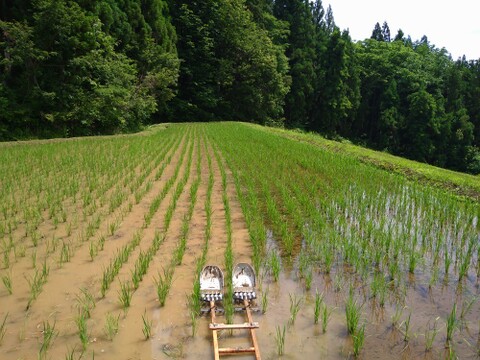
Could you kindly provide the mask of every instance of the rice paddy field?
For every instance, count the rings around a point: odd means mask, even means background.
[[[260,325],[257,335],[263,359],[476,359],[480,357],[480,218],[480,206],[475,197],[459,197],[449,190],[424,184],[359,160],[356,156],[327,149],[289,134],[242,123],[166,124],[135,135],[0,144],[0,359],[213,359],[209,316],[202,316],[198,276],[205,264],[219,265],[226,277],[226,295],[232,291],[229,275],[237,262],[250,262],[257,272],[257,298],[253,317]],[[245,332],[227,331],[220,335],[220,345],[249,345]],[[221,322],[243,321],[243,313],[236,312],[230,296],[225,297]],[[478,187],[479,178],[469,177],[468,181]]]

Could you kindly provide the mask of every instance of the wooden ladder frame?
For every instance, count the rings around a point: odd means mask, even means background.
[[[211,324],[208,326],[212,330],[214,350],[214,356],[215,360],[219,360],[221,355],[254,353],[256,360],[261,360],[261,358],[258,343],[256,338],[255,329],[260,327],[257,322],[253,322],[251,313],[249,300],[245,299],[243,301],[246,311],[248,322],[241,324],[225,324],[216,322],[215,307],[215,301],[210,301]],[[217,331],[224,330],[227,329],[242,329],[249,330],[253,346],[245,348],[221,348],[219,347]]]

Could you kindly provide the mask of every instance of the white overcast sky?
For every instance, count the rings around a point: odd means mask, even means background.
[[[375,23],[379,22],[381,26],[385,20],[388,23],[392,38],[397,34],[398,29],[402,29],[406,36],[410,35],[413,41],[420,40],[423,35],[427,36],[430,43],[439,48],[445,47],[454,60],[465,54],[468,60],[480,59],[480,0],[457,0],[453,1],[431,0],[323,0],[322,4],[325,9],[331,4],[336,25],[341,29],[348,29],[353,40],[362,40],[371,36]]]

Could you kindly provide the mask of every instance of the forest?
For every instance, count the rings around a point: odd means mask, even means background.
[[[476,174],[480,173],[480,59],[452,58],[447,49],[440,49],[429,42],[427,34],[420,39],[413,39],[401,30],[392,33],[387,22],[372,24],[372,37],[356,42],[335,23],[333,9],[318,0],[208,0],[199,1],[165,0],[0,0],[0,141],[37,138],[83,136],[137,131],[148,124],[166,122],[234,120],[317,132],[329,138],[341,139],[434,165]]]

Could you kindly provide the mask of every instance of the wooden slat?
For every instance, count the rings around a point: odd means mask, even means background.
[[[249,347],[247,348],[220,348],[218,349],[220,354],[224,355],[228,354],[245,353],[251,353],[256,352],[255,348],[253,347]]]
[[[235,329],[252,329],[259,328],[259,324],[256,322],[252,323],[234,324],[214,323],[209,324],[209,329],[214,330]]]
[[[253,346],[255,350],[255,354],[256,360],[261,360],[261,357],[257,340],[256,338],[255,329],[251,328],[253,329],[250,329],[253,345]],[[247,317],[249,322],[251,323],[253,322],[249,305],[249,301],[246,299],[244,299],[244,305],[246,309]]]
[[[213,330],[212,332],[213,334],[214,354],[214,356],[215,360],[220,360],[219,348],[218,341],[217,330]],[[214,301],[210,301],[210,308],[212,324],[216,322],[215,311],[215,303]]]

